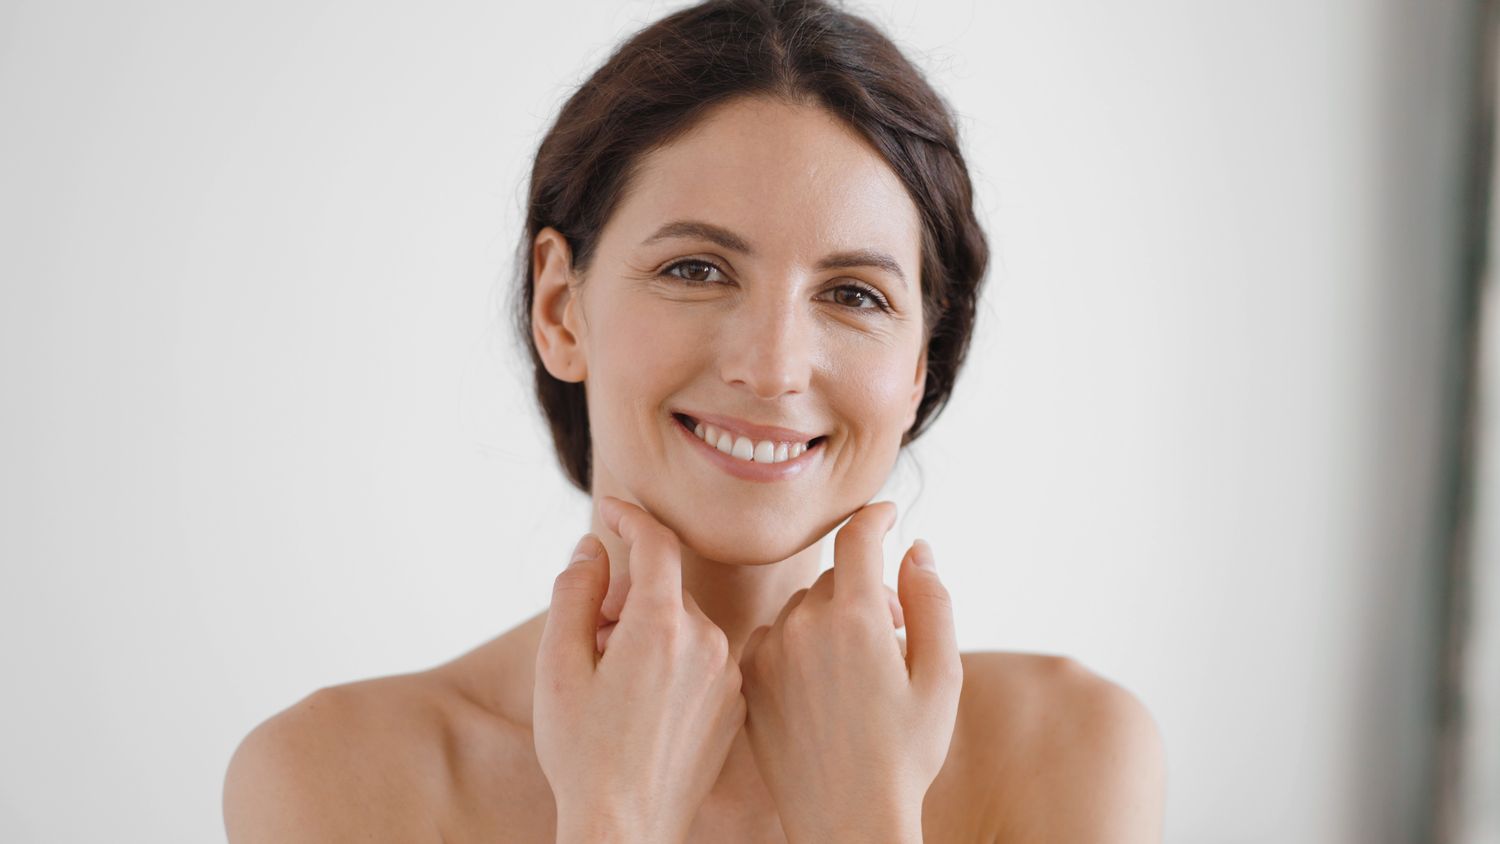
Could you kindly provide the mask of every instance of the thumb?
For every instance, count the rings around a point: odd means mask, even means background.
[[[552,600],[539,645],[539,659],[546,658],[566,666],[593,668],[596,656],[596,637],[600,607],[607,591],[609,580],[608,554],[595,535],[587,534],[578,543],[569,566],[555,578]]]
[[[899,599],[904,611],[906,626],[906,652],[909,675],[917,683],[937,682],[956,673],[961,676],[962,667],[957,647],[951,596],[937,574],[931,548],[924,540],[918,539],[903,559],[898,574]]]

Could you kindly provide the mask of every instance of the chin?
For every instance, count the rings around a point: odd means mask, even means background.
[[[805,512],[790,516],[767,509],[755,514],[714,512],[720,508],[702,507],[690,502],[674,502],[675,506],[669,506],[658,511],[665,525],[676,533],[686,548],[708,559],[735,565],[758,565],[782,561],[804,550],[821,539],[839,523],[837,518],[818,519]]]

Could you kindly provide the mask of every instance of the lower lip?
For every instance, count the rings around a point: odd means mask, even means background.
[[[770,482],[786,480],[796,476],[808,468],[812,460],[820,456],[826,440],[821,441],[798,456],[779,463],[760,463],[742,460],[722,452],[699,437],[673,415],[671,422],[706,459],[732,476],[744,480],[758,482]]]

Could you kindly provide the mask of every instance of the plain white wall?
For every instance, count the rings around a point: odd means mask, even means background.
[[[551,578],[585,524],[586,505],[555,469],[501,307],[508,295],[528,159],[562,99],[629,31],[675,7],[660,3],[12,2],[0,4],[0,634],[0,839],[11,841],[201,841],[219,838],[221,777],[233,747],[254,724],[321,685],[429,667],[499,633],[546,606]],[[918,58],[960,113],[995,260],[971,361],[948,412],[913,453],[891,484],[904,518],[889,547],[928,536],[956,598],[963,647],[1069,653],[1139,694],[1163,727],[1169,760],[1168,840],[1179,843],[1413,841],[1421,807],[1441,368],[1454,260],[1463,32],[1459,0],[1206,3],[1186,0],[948,3],[904,1],[860,5]]]

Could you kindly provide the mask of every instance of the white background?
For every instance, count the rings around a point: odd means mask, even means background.
[[[586,503],[556,470],[502,306],[509,299],[529,157],[564,97],[624,36],[676,6],[659,3],[0,2],[0,840],[201,842],[222,837],[219,790],[230,752],[253,725],[322,685],[431,667],[501,632],[546,606],[551,579],[586,523]],[[926,536],[955,595],[963,647],[1067,653],[1134,691],[1154,713],[1167,740],[1169,842],[1391,842],[1415,840],[1425,775],[1444,365],[1456,256],[1464,31],[1457,0],[911,2],[859,4],[922,64],[959,113],[995,258],[971,357],[950,408],[892,479],[903,518],[888,547]]]

